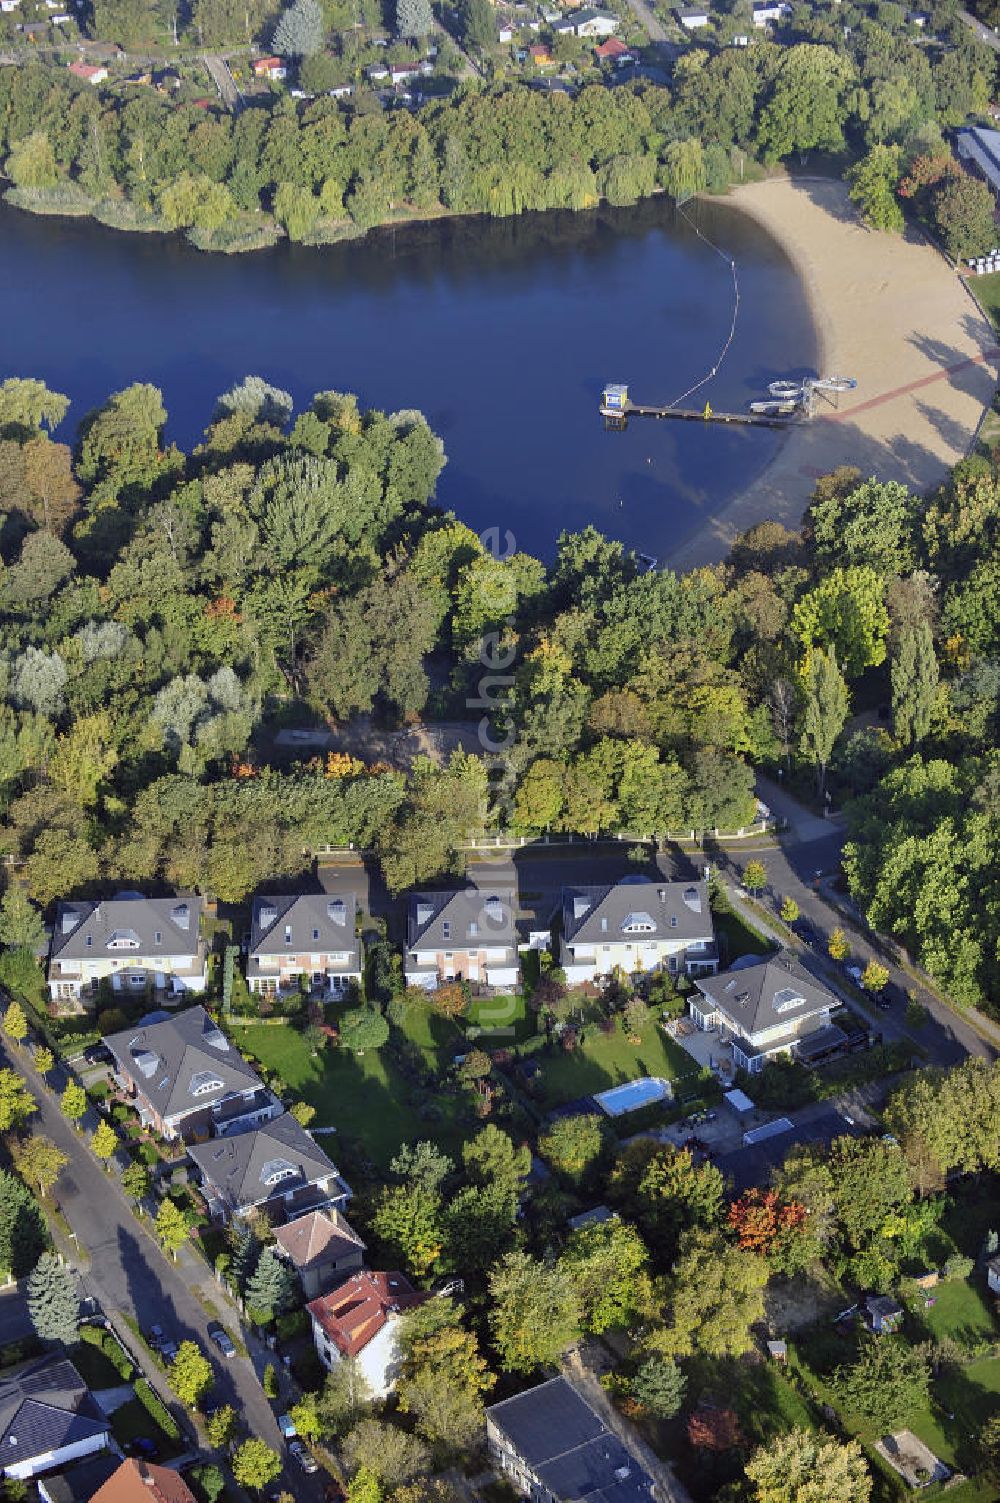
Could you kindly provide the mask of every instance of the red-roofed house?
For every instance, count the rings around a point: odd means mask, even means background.
[[[430,1295],[416,1291],[402,1273],[365,1270],[354,1274],[335,1290],[311,1302],[307,1307],[312,1320],[315,1346],[320,1359],[328,1369],[344,1357],[356,1360],[374,1398],[382,1398],[392,1391],[399,1369],[398,1326],[402,1314],[429,1299]]]
[[[93,85],[97,85],[107,79],[108,71],[106,67],[88,64],[77,61],[68,65],[68,71],[76,77]]]
[[[256,77],[260,77],[279,80],[285,78],[287,70],[281,59],[274,56],[254,60],[252,64],[253,72]]]
[[[528,49],[528,53],[534,63],[539,67],[550,66],[554,60],[548,46],[543,43],[534,43]]]
[[[630,49],[617,37],[611,37],[594,48],[595,57],[601,62],[610,61],[620,66],[635,61],[634,56]]]
[[[92,1497],[91,1503],[195,1503],[194,1495],[176,1471],[129,1457]]]

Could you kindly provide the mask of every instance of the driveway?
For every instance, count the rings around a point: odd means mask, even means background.
[[[263,1345],[251,1337],[252,1361],[237,1356],[226,1362],[211,1341],[208,1328],[216,1314],[209,1315],[197,1296],[212,1297],[216,1313],[231,1327],[239,1323],[204,1263],[193,1251],[183,1249],[176,1264],[165,1256],[151,1234],[149,1216],[137,1221],[115,1175],[102,1168],[91,1154],[84,1137],[62,1117],[56,1096],[46,1088],[23,1051],[0,1046],[0,1066],[11,1065],[25,1077],[40,1106],[31,1124],[48,1135],[69,1159],[51,1195],[68,1223],[76,1248],[91,1261],[84,1280],[86,1290],[97,1298],[111,1321],[122,1329],[122,1315],[132,1317],[143,1330],[158,1322],[177,1340],[195,1339],[212,1360],[217,1375],[212,1400],[233,1405],[251,1435],[260,1437],[282,1455],[285,1451],[271,1405],[264,1395],[259,1378],[267,1353]],[[299,1499],[320,1499],[322,1490],[318,1477],[306,1477],[292,1461],[275,1490],[285,1486]],[[163,1376],[129,1330],[121,1331],[133,1353],[162,1390]],[[53,1084],[57,1093],[64,1082],[53,1072]],[[171,1407],[179,1413],[176,1399]]]

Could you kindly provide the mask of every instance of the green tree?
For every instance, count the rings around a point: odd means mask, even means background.
[[[155,1222],[157,1235],[165,1249],[175,1262],[180,1248],[186,1244],[189,1236],[189,1226],[186,1214],[171,1199],[163,1199],[157,1213]]]
[[[66,1156],[51,1139],[40,1133],[35,1132],[26,1137],[12,1139],[9,1145],[11,1156],[18,1172],[26,1182],[38,1189],[43,1198],[57,1180],[62,1169],[68,1161]]]
[[[577,1292],[568,1271],[560,1266],[537,1262],[524,1252],[514,1251],[506,1254],[491,1272],[488,1281],[491,1300],[490,1322],[494,1342],[505,1370],[526,1373],[557,1360],[579,1335],[580,1310]]]
[[[919,745],[929,733],[938,687],[939,674],[930,625],[926,621],[901,632],[891,664],[891,680],[893,727],[898,740],[905,746]]]
[[[846,959],[850,952],[850,946],[843,929],[837,925],[829,936],[827,949],[831,959],[840,962]]]
[[[44,945],[45,931],[41,916],[22,888],[16,885],[12,885],[7,888],[0,903],[0,943],[11,949],[23,948],[37,951]]]
[[[885,660],[889,617],[884,600],[884,582],[872,567],[857,565],[847,568],[836,568],[822,578],[817,586],[800,598],[793,609],[791,626],[794,634],[806,649],[806,671],[818,646],[835,655],[848,677],[857,677],[869,667],[881,664]]]
[[[430,1444],[454,1451],[474,1446],[483,1425],[483,1396],[494,1383],[473,1334],[463,1327],[459,1311],[447,1300],[438,1299],[411,1312],[404,1320],[399,1335],[402,1365],[396,1391],[400,1410],[413,1415],[417,1430]]]
[[[296,0],[283,12],[275,28],[273,39],[274,50],[281,57],[301,58],[314,56],[322,49],[325,31],[322,8],[317,0]]]
[[[6,1132],[20,1127],[37,1109],[37,1104],[26,1083],[17,1072],[9,1068],[2,1068],[0,1072],[0,1132]]]
[[[747,889],[755,896],[767,885],[767,869],[765,863],[757,859],[752,859],[746,863],[743,874],[743,882]]]
[[[627,1327],[650,1311],[652,1303],[652,1285],[648,1270],[648,1252],[640,1236],[634,1228],[615,1217],[605,1222],[587,1224],[572,1231],[557,1267],[568,1274],[576,1291],[583,1329],[598,1334],[613,1327]]]
[[[933,216],[935,225],[949,255],[957,261],[981,255],[992,246],[995,236],[995,206],[992,193],[985,182],[964,172],[947,177],[935,193],[933,200]]]
[[[647,1138],[628,1145],[620,1151],[609,1180],[609,1190],[614,1202],[621,1205],[624,1213],[637,1221],[649,1245],[656,1249],[658,1261],[666,1267],[671,1263],[681,1236],[692,1228],[711,1228],[719,1223],[723,1196],[723,1178],[713,1163],[696,1164],[689,1150],[657,1145]]]
[[[65,1117],[79,1127],[82,1119],[88,1108],[86,1093],[83,1087],[77,1083],[70,1081],[66,1086],[60,1098],[60,1110]]]
[[[52,430],[62,422],[70,406],[69,398],[52,391],[40,380],[33,378],[9,378],[0,383],[0,434],[27,440],[44,426]],[[5,944],[11,943],[0,930],[0,938]]]
[[[197,1408],[201,1400],[215,1382],[212,1364],[194,1340],[184,1340],[180,1344],[168,1370],[169,1383],[186,1410]]]
[[[847,177],[850,187],[850,197],[858,206],[865,221],[875,229],[899,233],[904,227],[903,214],[896,195],[900,177],[900,147],[880,143],[873,146],[866,156],[849,170]]]
[[[681,1410],[688,1381],[677,1363],[670,1359],[653,1355],[647,1358],[640,1364],[630,1384],[630,1393],[643,1407],[658,1418],[671,1419]]]
[[[278,1255],[273,1247],[267,1246],[261,1253],[255,1270],[246,1287],[246,1301],[251,1310],[264,1314],[266,1319],[273,1319],[289,1308],[294,1301],[298,1290],[298,1283],[295,1273]]]
[[[203,1464],[194,1468],[192,1474],[196,1481],[199,1492],[204,1498],[206,1503],[216,1503],[225,1491],[226,1484],[224,1475],[220,1468],[213,1464]]]
[[[108,1164],[115,1154],[119,1146],[119,1139],[112,1126],[103,1119],[98,1125],[91,1139],[90,1147],[92,1151],[98,1159]]]
[[[831,46],[800,44],[782,49],[770,95],[760,112],[757,124],[757,136],[765,161],[772,162],[796,152],[843,149],[843,125],[848,115],[844,99],[852,82],[851,65],[847,57],[839,55]]]
[[[370,1406],[372,1395],[365,1376],[355,1358],[347,1357],[339,1361],[329,1370],[317,1402],[317,1413],[324,1434],[339,1437],[344,1435],[358,1423]]]
[[[289,1415],[299,1435],[305,1439],[315,1442],[322,1438],[323,1427],[318,1410],[318,1396],[314,1393],[304,1393],[300,1401],[289,1407]]]
[[[273,1362],[265,1365],[262,1381],[262,1387],[266,1397],[273,1400],[277,1398],[280,1390],[277,1370]]]
[[[378,1476],[369,1468],[362,1464],[348,1484],[347,1493],[348,1503],[382,1503],[384,1494]]]
[[[873,1481],[858,1440],[842,1441],[812,1430],[797,1429],[778,1435],[756,1450],[746,1463],[745,1474],[752,1486],[751,1503],[869,1503]]]
[[[316,1107],[304,1101],[296,1101],[289,1106],[289,1114],[302,1126],[307,1128],[316,1116]]]
[[[874,995],[882,994],[889,982],[889,972],[887,968],[872,958],[867,964],[862,975],[861,984],[864,990]]]
[[[572,1182],[578,1182],[596,1165],[605,1148],[605,1136],[600,1120],[592,1114],[579,1114],[556,1118],[539,1137],[539,1152],[552,1167]]]
[[[355,1475],[364,1470],[373,1476],[378,1486],[387,1493],[428,1470],[430,1451],[423,1441],[399,1427],[369,1417],[360,1421],[345,1437],[342,1447],[342,1457],[349,1472]]]
[[[234,1438],[238,1427],[238,1417],[232,1405],[224,1404],[216,1409],[206,1419],[206,1431],[209,1443],[213,1448],[222,1449],[229,1445]]]
[[[371,1049],[378,1049],[388,1042],[389,1028],[387,1020],[378,1008],[369,1005],[347,1011],[341,1018],[339,1028],[340,1043],[343,1048],[359,1054]]]
[[[42,1211],[28,1187],[15,1175],[5,1170],[0,1170],[0,1271],[17,1279],[25,1277],[35,1265],[48,1244],[48,1234]]]
[[[913,1416],[925,1409],[929,1401],[930,1371],[926,1357],[902,1338],[889,1335],[867,1339],[855,1363],[838,1367],[831,1384],[839,1402],[867,1426],[881,1433],[892,1432],[908,1423]]]
[[[6,174],[17,187],[27,189],[40,189],[54,187],[58,181],[58,173],[53,146],[49,134],[41,130],[36,130],[29,136],[17,143],[7,158],[5,166]]]
[[[144,1199],[149,1195],[151,1188],[151,1175],[147,1166],[139,1161],[133,1161],[127,1165],[122,1174],[121,1179],[122,1188],[125,1194],[139,1206]]]
[[[73,1345],[77,1339],[79,1324],[79,1289],[76,1275],[55,1253],[43,1252],[28,1279],[26,1289],[26,1300],[29,1317],[36,1334],[41,1340]]]
[[[430,0],[396,0],[396,31],[403,38],[421,40],[428,36],[433,27],[433,17]]]
[[[835,652],[817,648],[810,652],[805,682],[805,697],[801,736],[802,750],[815,764],[818,795],[825,795],[827,769],[834,747],[846,721],[849,707],[849,695],[845,680],[839,669]]]
[[[51,1049],[41,1043],[34,1047],[32,1056],[34,1067],[43,1078],[52,1070],[55,1062],[55,1057]]]
[[[378,1200],[372,1220],[372,1227],[380,1242],[393,1251],[405,1268],[418,1278],[423,1278],[437,1266],[444,1247],[444,1218],[440,1193],[418,1184],[387,1186]]]
[[[261,1492],[280,1474],[282,1465],[280,1456],[262,1440],[256,1437],[249,1437],[234,1451],[232,1458],[232,1467],[234,1478],[239,1486]]]
[[[781,919],[787,924],[794,924],[800,918],[800,910],[799,905],[793,897],[786,895],[781,904],[780,915]]]
[[[685,1239],[671,1277],[664,1326],[650,1334],[647,1342],[652,1349],[668,1357],[685,1357],[696,1351],[708,1357],[739,1357],[753,1346],[752,1328],[764,1317],[764,1291],[769,1275],[765,1260],[703,1232],[691,1232]]]
[[[24,1010],[16,1000],[9,1003],[4,1013],[2,1028],[4,1034],[19,1046],[26,1038],[28,1031],[28,1023]]]

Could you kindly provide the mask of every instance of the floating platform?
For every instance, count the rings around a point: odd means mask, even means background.
[[[796,410],[777,412],[773,411],[733,413],[715,410],[708,406],[701,409],[692,409],[669,406],[655,406],[634,403],[626,399],[622,404],[612,404],[602,401],[600,408],[601,416],[614,423],[624,425],[630,417],[647,417],[727,424],[741,426],[755,426],[773,428],[786,428],[801,421],[801,414]]]

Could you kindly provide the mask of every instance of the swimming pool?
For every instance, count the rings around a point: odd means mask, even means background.
[[[628,1082],[595,1095],[594,1100],[608,1116],[617,1117],[653,1103],[671,1098],[672,1090],[669,1082],[659,1077],[645,1077]]]

